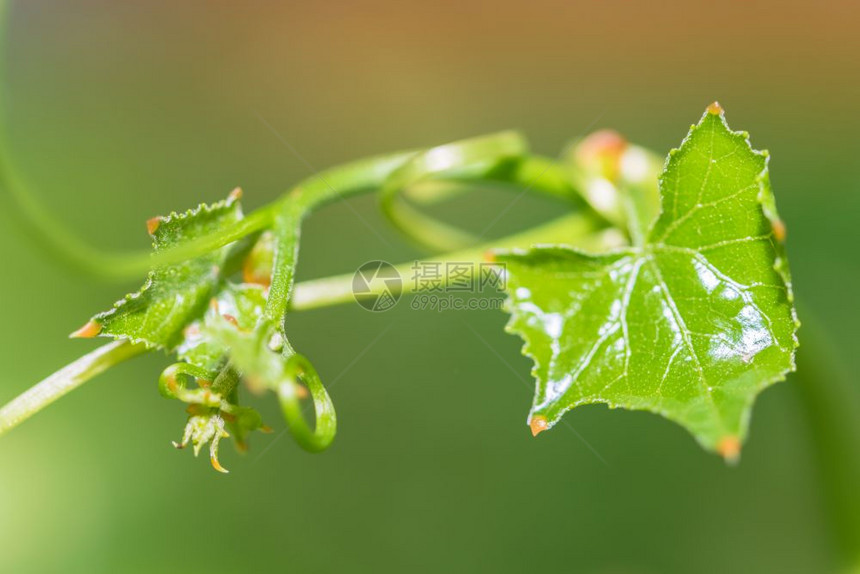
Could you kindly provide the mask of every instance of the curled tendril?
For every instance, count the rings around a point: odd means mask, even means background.
[[[220,463],[218,459],[219,444],[222,438],[233,437],[239,450],[243,451],[247,450],[246,436],[254,430],[269,430],[262,423],[260,415],[253,409],[235,404],[237,394],[235,386],[226,390],[227,398],[216,390],[219,381],[236,376],[228,365],[217,378],[213,377],[213,373],[189,363],[180,362],[171,365],[164,370],[159,378],[159,390],[163,396],[179,400],[189,404],[187,411],[189,415],[180,443],[172,442],[175,447],[181,449],[191,443],[196,457],[205,444],[210,444],[210,461],[213,467],[220,472],[228,472]],[[198,384],[198,389],[188,389],[189,380]],[[232,434],[225,429],[231,429]]]
[[[297,443],[308,451],[317,452],[324,450],[332,443],[336,433],[336,413],[332,402],[315,369],[307,358],[299,354],[293,354],[287,361],[285,367],[286,380],[278,386],[277,392],[281,407],[290,431]],[[301,394],[295,391],[302,388],[301,383],[307,386],[314,404],[315,418],[315,428],[311,430],[302,412],[300,404]]]
[[[490,227],[485,228],[481,234],[474,235],[423,214],[406,201],[407,197],[418,203],[434,203],[464,191],[474,190],[476,181],[501,185],[514,185],[520,192],[533,191],[560,199],[572,206],[581,206],[582,199],[563,165],[551,159],[529,154],[526,140],[517,132],[507,131],[485,136],[463,140],[428,149],[414,155],[388,176],[380,187],[379,196],[382,210],[399,230],[416,242],[433,250],[450,251],[462,249],[479,243]],[[434,186],[418,185],[433,181]]]
[[[423,214],[407,202],[403,195],[411,186],[434,177],[445,177],[455,180],[459,177],[468,178],[491,170],[504,160],[524,155],[527,151],[527,145],[523,137],[515,132],[502,132],[497,134],[464,140],[432,148],[417,154],[391,174],[379,191],[380,204],[383,211],[399,230],[418,243],[435,250],[457,250],[477,243],[479,238],[457,228]]]
[[[286,343],[281,330],[266,321],[250,332],[240,331],[227,321],[218,319],[210,327],[210,335],[230,350],[231,362],[251,389],[258,391],[269,390],[277,395],[290,432],[301,447],[312,452],[322,451],[331,444],[336,433],[336,416],[334,406],[315,369],[308,359],[292,350]],[[316,422],[312,430],[302,414],[301,400],[307,398],[309,393],[313,402]]]
[[[163,370],[158,381],[159,392],[166,398],[177,399],[187,403],[201,404],[209,406],[217,406],[220,402],[220,396],[213,394],[210,388],[215,374],[207,370],[185,362],[177,362]],[[200,388],[192,390],[187,389],[189,380],[195,382]]]

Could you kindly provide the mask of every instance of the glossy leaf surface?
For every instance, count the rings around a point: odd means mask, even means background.
[[[507,265],[510,321],[507,328],[525,339],[524,352],[535,362],[536,394],[528,422],[535,434],[554,425],[567,410],[583,404],[602,403],[615,407],[655,412],[686,427],[703,446],[732,459],[738,455],[755,395],[793,370],[797,327],[787,266],[782,245],[785,229],[777,217],[767,171],[768,153],[753,151],[745,134],[730,131],[719,106],[714,103],[669,158],[660,180],[661,211],[642,245],[596,256],[563,247],[536,247],[528,251],[500,253],[498,259]]]

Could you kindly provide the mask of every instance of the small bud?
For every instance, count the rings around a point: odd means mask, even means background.
[[[589,135],[577,145],[574,151],[574,156],[577,163],[583,170],[595,176],[604,178],[610,182],[615,182],[619,176],[620,164],[622,156],[629,144],[625,138],[616,132],[609,130],[600,130]]]

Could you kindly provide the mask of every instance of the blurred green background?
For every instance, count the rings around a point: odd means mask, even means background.
[[[860,262],[857,256],[860,47],[856,3],[787,1],[634,3],[622,1],[374,2],[112,2],[14,1],[5,89],[14,158],[55,212],[91,240],[112,249],[146,248],[145,218],[224,197],[236,184],[244,187],[248,210],[269,201],[310,172],[259,118],[263,118],[316,169],[386,151],[431,145],[506,128],[523,129],[538,152],[555,155],[568,140],[608,126],[661,153],[677,145],[711,100],[719,99],[733,128],[751,131],[754,146],[772,151],[772,180],[787,229],[796,290],[827,333],[836,357],[850,357],[860,350],[856,293]],[[799,385],[779,384],[759,397],[741,465],[733,469],[701,450],[683,430],[653,415],[587,407],[565,417],[598,454],[565,426],[534,440],[524,422],[531,399],[528,361],[519,355],[520,340],[503,332],[502,312],[416,313],[401,303],[394,311],[373,315],[354,305],[292,315],[287,324],[296,346],[315,363],[338,408],[339,436],[326,454],[307,455],[286,436],[273,399],[256,401],[276,434],[255,436],[247,457],[223,448],[227,476],[169,445],[185,425],[182,405],[159,398],[155,380],[166,359],[152,355],[124,365],[68,396],[0,441],[0,572],[513,572],[558,570],[594,573],[709,572],[828,572],[836,560]],[[1,217],[0,403],[97,344],[65,339],[68,333],[136,285],[106,285],[59,268],[15,233],[7,217]],[[403,262],[419,255],[379,217],[372,196],[319,211],[305,226],[299,279],[352,271],[369,258]],[[505,193],[461,199],[441,211],[480,230],[510,203]],[[529,199],[506,214],[492,232],[500,234],[550,216],[558,207]],[[381,231],[384,241],[368,229],[353,209]]]

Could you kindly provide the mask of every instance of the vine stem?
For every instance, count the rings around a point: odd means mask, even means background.
[[[146,352],[147,348],[142,344],[133,344],[127,341],[115,341],[101,347],[76,360],[48,377],[0,408],[0,436],[69,392],[115,365]],[[563,242],[581,247],[599,249],[606,246],[606,240],[611,237],[601,231],[599,226],[592,217],[579,213],[573,213],[535,228],[473,248],[440,255],[430,260],[442,263],[451,262],[475,262],[483,260],[489,249],[532,245],[536,243]],[[353,273],[296,283],[290,310],[296,311],[313,309],[353,302],[352,283]],[[395,266],[402,276],[407,276],[414,262],[408,262]],[[401,292],[412,293],[421,291],[405,281]]]
[[[473,241],[473,236],[421,214],[404,200],[410,186],[432,175],[450,181],[514,183],[529,190],[539,179],[544,179],[535,190],[568,199],[574,196],[567,177],[553,162],[529,155],[516,134],[508,133],[488,139],[449,145],[423,152],[408,151],[349,163],[311,177],[279,199],[218,232],[154,255],[149,252],[115,253],[101,250],[77,235],[38,201],[25,177],[17,172],[7,148],[5,114],[0,113],[0,186],[7,191],[13,207],[6,210],[37,244],[68,266],[105,279],[126,280],[146,273],[154,266],[169,265],[204,254],[274,225],[278,217],[287,217],[296,224],[284,226],[296,234],[283,237],[286,274],[278,277],[266,312],[272,320],[281,323],[287,310],[299,311],[352,302],[352,273],[293,284],[292,270],[298,242],[298,228],[304,216],[324,203],[382,187],[382,208],[394,223],[419,243],[451,251],[425,261],[480,263],[491,249],[525,247],[541,243],[561,243],[600,251],[613,241],[591,214],[575,213],[518,234],[465,249],[458,248]],[[802,350],[798,377],[817,449],[818,463],[832,513],[832,521],[850,572],[860,574],[860,498],[857,494],[860,472],[857,456],[856,401],[850,391],[833,385],[840,377],[828,358],[820,330]],[[0,436],[61,397],[115,365],[146,352],[145,345],[116,340],[85,355],[51,375],[0,408]],[[9,1],[0,0],[0,79],[5,67],[5,34]],[[298,420],[301,415],[293,399],[281,397],[282,407]],[[323,447],[334,429],[325,427],[313,448]],[[301,372],[313,382],[316,375],[309,364],[301,364]],[[403,281],[401,293],[418,293],[420,287]],[[412,262],[395,266],[402,278],[412,270]],[[514,160],[501,170],[494,160],[506,155]],[[443,173],[457,164],[471,164],[464,172]],[[309,430],[300,427],[296,434],[313,438]],[[486,164],[477,161],[487,157],[493,160]],[[323,413],[331,407],[323,404]]]
[[[141,354],[147,350],[143,344],[136,344],[126,341],[114,341],[83,356],[46,378],[11,401],[0,409],[0,436],[58,399],[104,371],[121,362]]]
[[[536,244],[562,244],[597,251],[603,251],[612,246],[614,241],[613,234],[604,232],[591,216],[580,213],[572,213],[529,230],[477,246],[413,262],[402,263],[394,266],[401,278],[408,277],[415,264],[427,262],[439,263],[447,271],[446,263],[477,263],[491,259],[493,250],[500,249],[526,248]],[[297,283],[290,308],[294,312],[347,303],[354,301],[353,284],[354,274],[350,273]],[[393,291],[401,293],[419,293],[424,285],[416,285],[402,280],[400,287]],[[371,289],[362,296],[379,295],[386,286],[370,285]]]

